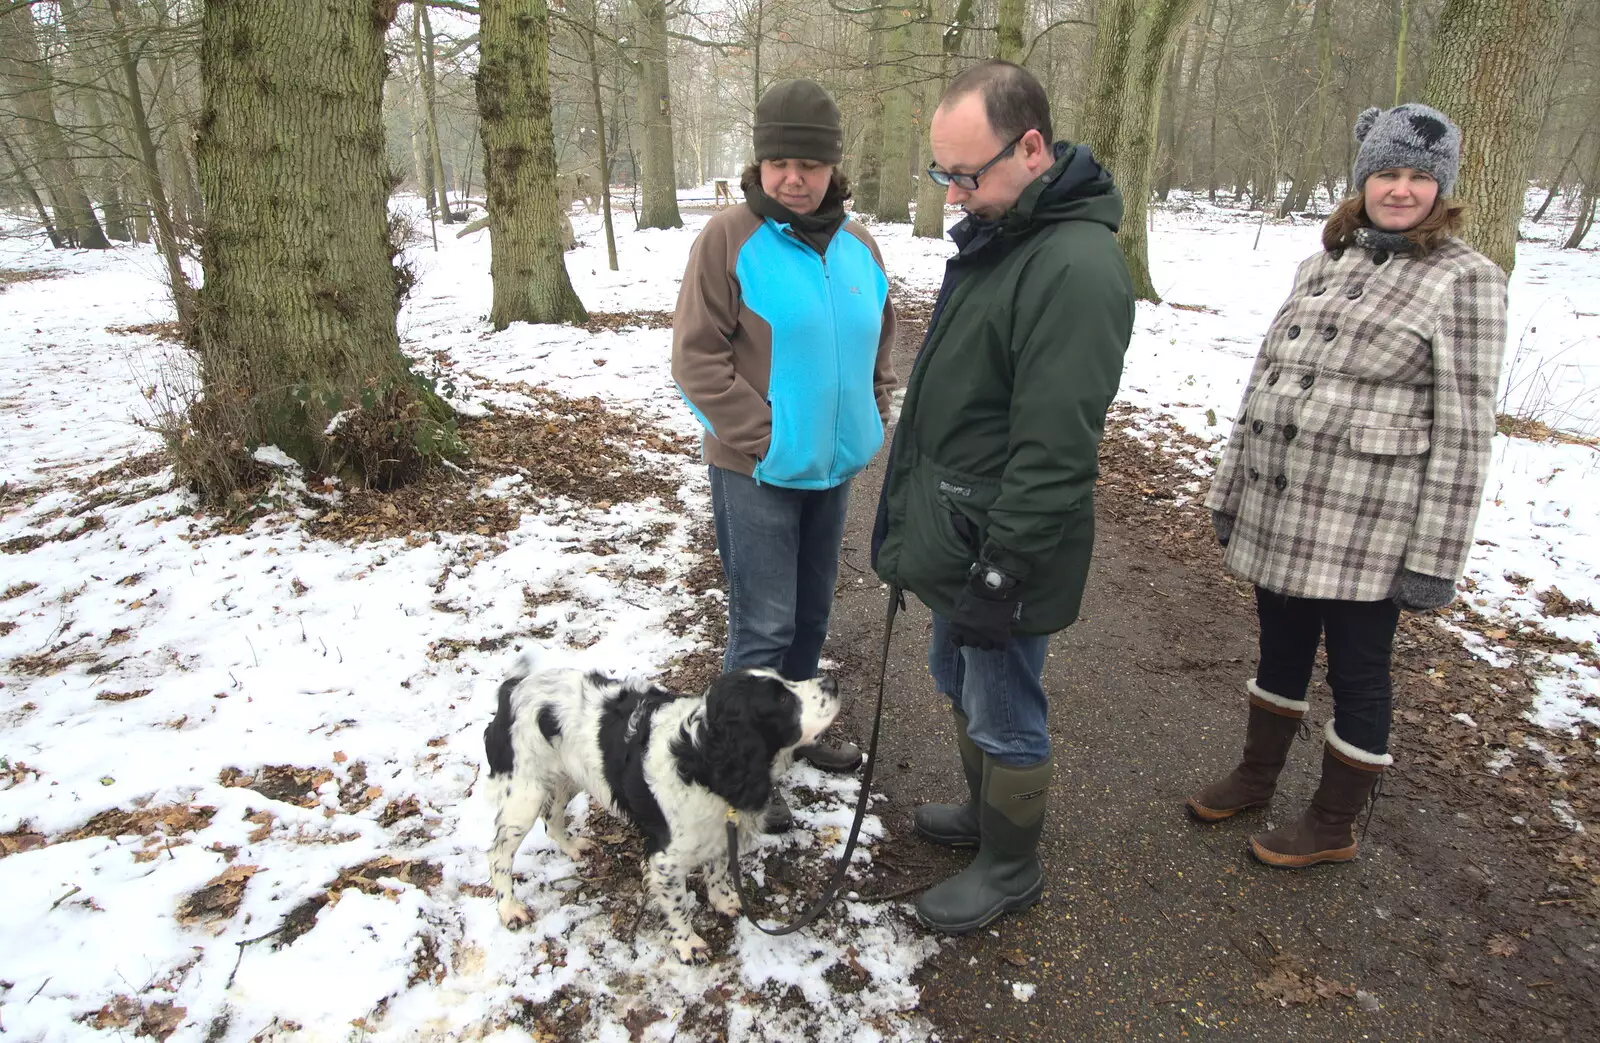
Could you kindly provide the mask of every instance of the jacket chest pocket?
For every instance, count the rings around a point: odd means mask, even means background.
[[[1374,456],[1393,456],[1400,457],[1415,456],[1428,452],[1431,444],[1429,429],[1411,426],[1392,426],[1393,421],[1384,422],[1382,418],[1378,418],[1378,423],[1352,423],[1348,437],[1350,446],[1356,453]]]

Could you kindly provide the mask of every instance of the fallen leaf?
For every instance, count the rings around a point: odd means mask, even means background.
[[[1486,944],[1486,950],[1490,955],[1498,957],[1509,957],[1519,951],[1519,945],[1510,937],[1503,935],[1497,935],[1490,938]]]

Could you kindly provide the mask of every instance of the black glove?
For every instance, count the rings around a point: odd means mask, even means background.
[[[1449,604],[1455,599],[1456,593],[1454,581],[1403,569],[1396,578],[1390,599],[1403,610],[1417,612],[1440,608]]]
[[[1217,540],[1220,546],[1227,548],[1234,524],[1235,516],[1218,511],[1212,511],[1211,516]]]
[[[967,584],[959,596],[949,620],[951,642],[958,646],[967,646],[986,651],[998,650],[1006,644],[1021,610],[1017,579],[993,566],[980,562],[974,564],[969,571]]]

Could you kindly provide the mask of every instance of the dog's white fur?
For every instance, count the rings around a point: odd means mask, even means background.
[[[700,697],[678,696],[636,680],[621,681],[575,670],[538,670],[527,656],[501,686],[497,716],[485,734],[490,770],[489,793],[498,810],[489,866],[502,922],[514,929],[532,921],[531,911],[513,895],[511,866],[517,849],[534,823],[543,817],[550,839],[574,861],[595,845],[568,833],[565,808],[580,791],[646,831],[648,885],[655,904],[665,917],[672,946],[683,962],[705,962],[710,952],[689,922],[688,873],[703,867],[709,905],[725,916],[738,916],[741,904],[728,876],[725,822],[729,807],[738,808],[743,833],[758,833],[775,774],[788,766],[796,746],[815,741],[840,710],[837,686],[829,679],[789,682],[772,670],[744,670],[722,676]]]

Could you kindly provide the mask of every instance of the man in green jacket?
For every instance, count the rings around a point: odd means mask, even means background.
[[[1076,620],[1091,558],[1097,452],[1131,335],[1135,297],[1115,233],[1123,211],[1120,193],[1086,147],[1053,142],[1047,98],[1037,79],[1017,65],[994,60],[968,69],[953,79],[932,119],[930,178],[948,187],[947,201],[968,211],[950,233],[960,250],[949,262],[925,340],[914,366],[892,446],[873,539],[875,571],[889,585],[914,592],[934,613],[928,664],[938,690],[950,699],[970,800],[960,805],[924,805],[915,812],[915,828],[936,843],[979,848],[970,867],[924,893],[916,908],[923,924],[951,934],[971,931],[1040,899],[1044,879],[1036,851],[1045,816],[1051,765],[1043,668],[1049,636]]]

